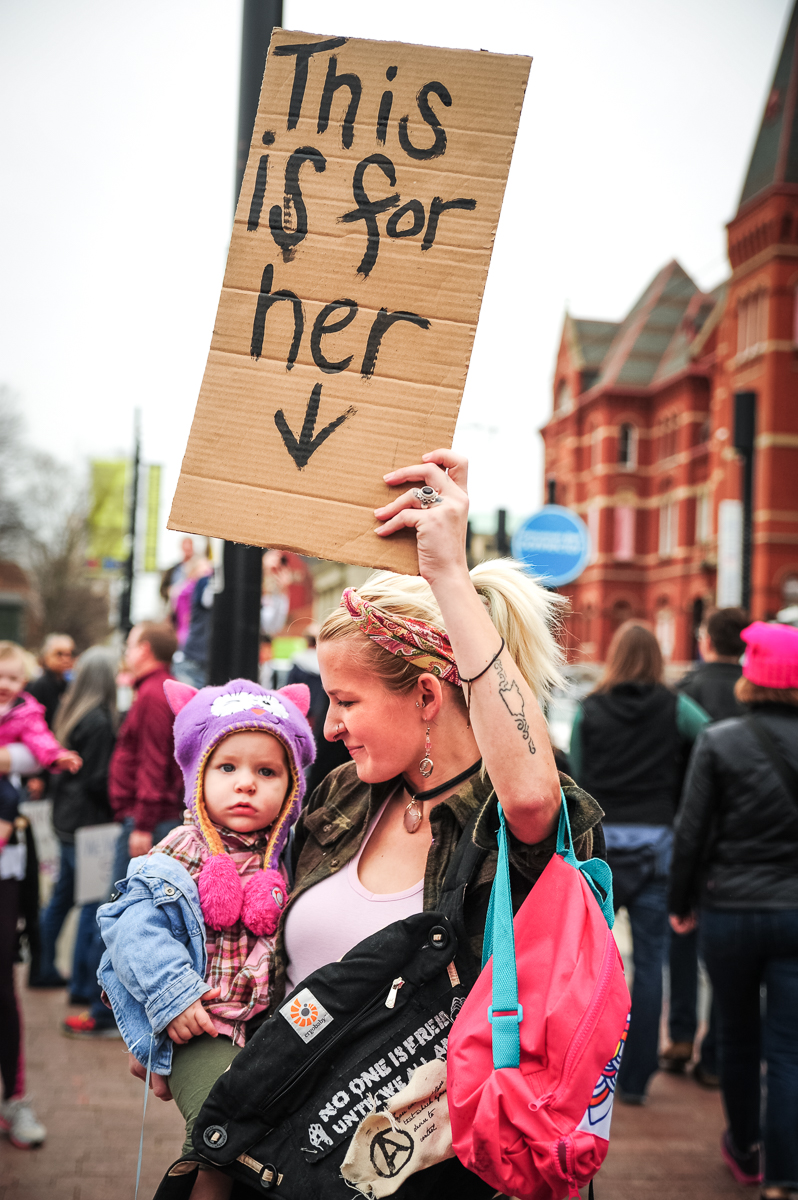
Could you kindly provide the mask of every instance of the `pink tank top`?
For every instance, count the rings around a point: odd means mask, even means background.
[[[342,869],[304,892],[289,908],[285,926],[285,945],[288,959],[287,976],[291,989],[318,968],[337,961],[360,941],[390,924],[423,910],[423,877],[418,883],[403,891],[389,894],[374,894],[363,887],[358,876],[359,862],[366,845],[388,802],[389,796],[374,817],[357,855]]]

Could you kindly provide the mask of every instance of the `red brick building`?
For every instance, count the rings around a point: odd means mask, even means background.
[[[727,227],[730,277],[712,293],[704,294],[676,261],[666,264],[620,323],[566,317],[555,372],[553,413],[544,430],[547,497],[582,514],[594,540],[593,560],[576,582],[561,590],[572,598],[568,651],[573,660],[602,659],[615,627],[633,615],[653,621],[667,658],[682,662],[694,657],[694,629],[707,605],[739,602],[741,525],[742,460],[733,447],[735,392],[756,393],[751,590],[751,615],[761,619],[798,600],[798,1],[794,9],[736,214]]]

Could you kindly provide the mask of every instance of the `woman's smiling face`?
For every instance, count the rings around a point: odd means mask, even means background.
[[[415,689],[406,695],[390,691],[373,671],[362,664],[357,653],[357,638],[319,642],[318,659],[323,686],[331,701],[324,727],[325,739],[343,741],[354,761],[359,778],[369,784],[386,781],[406,772],[423,756],[425,725],[416,703],[420,693]]]

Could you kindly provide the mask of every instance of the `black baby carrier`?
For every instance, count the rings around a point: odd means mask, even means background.
[[[232,1197],[242,1200],[254,1191],[284,1200],[352,1199],[354,1189],[339,1173],[352,1137],[361,1120],[405,1087],[417,1066],[446,1057],[448,1032],[481,967],[469,948],[463,917],[465,891],[487,854],[472,842],[476,815],[464,830],[448,868],[437,911],[419,913],[391,925],[359,943],[338,962],[323,967],[303,980],[259,1029],[214,1086],[194,1125],[194,1155],[173,1165],[159,1189],[157,1200],[188,1195],[194,1175],[193,1161],[211,1164],[235,1179]],[[403,1200],[449,1197],[466,1200],[493,1196],[493,1190],[452,1157],[410,1176],[394,1194]],[[410,1135],[388,1132],[372,1142],[371,1159],[377,1174],[387,1178],[400,1172],[413,1151]]]

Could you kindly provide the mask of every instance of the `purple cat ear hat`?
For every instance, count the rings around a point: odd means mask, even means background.
[[[310,701],[309,689],[303,684],[288,685],[278,691],[268,691],[249,680],[237,679],[221,687],[198,689],[172,679],[164,682],[164,692],[176,717],[174,726],[175,756],[184,776],[186,804],[211,854],[197,878],[200,900],[205,923],[216,929],[229,928],[240,919],[257,936],[273,934],[286,902],[285,883],[278,864],[292,825],[297,820],[305,790],[304,769],[315,760],[315,744],[306,716]],[[218,832],[207,815],[203,797],[204,770],[210,755],[224,736],[246,730],[259,730],[278,738],[286,751],[292,783],[281,810],[272,826],[264,857],[263,868],[243,884]]]

